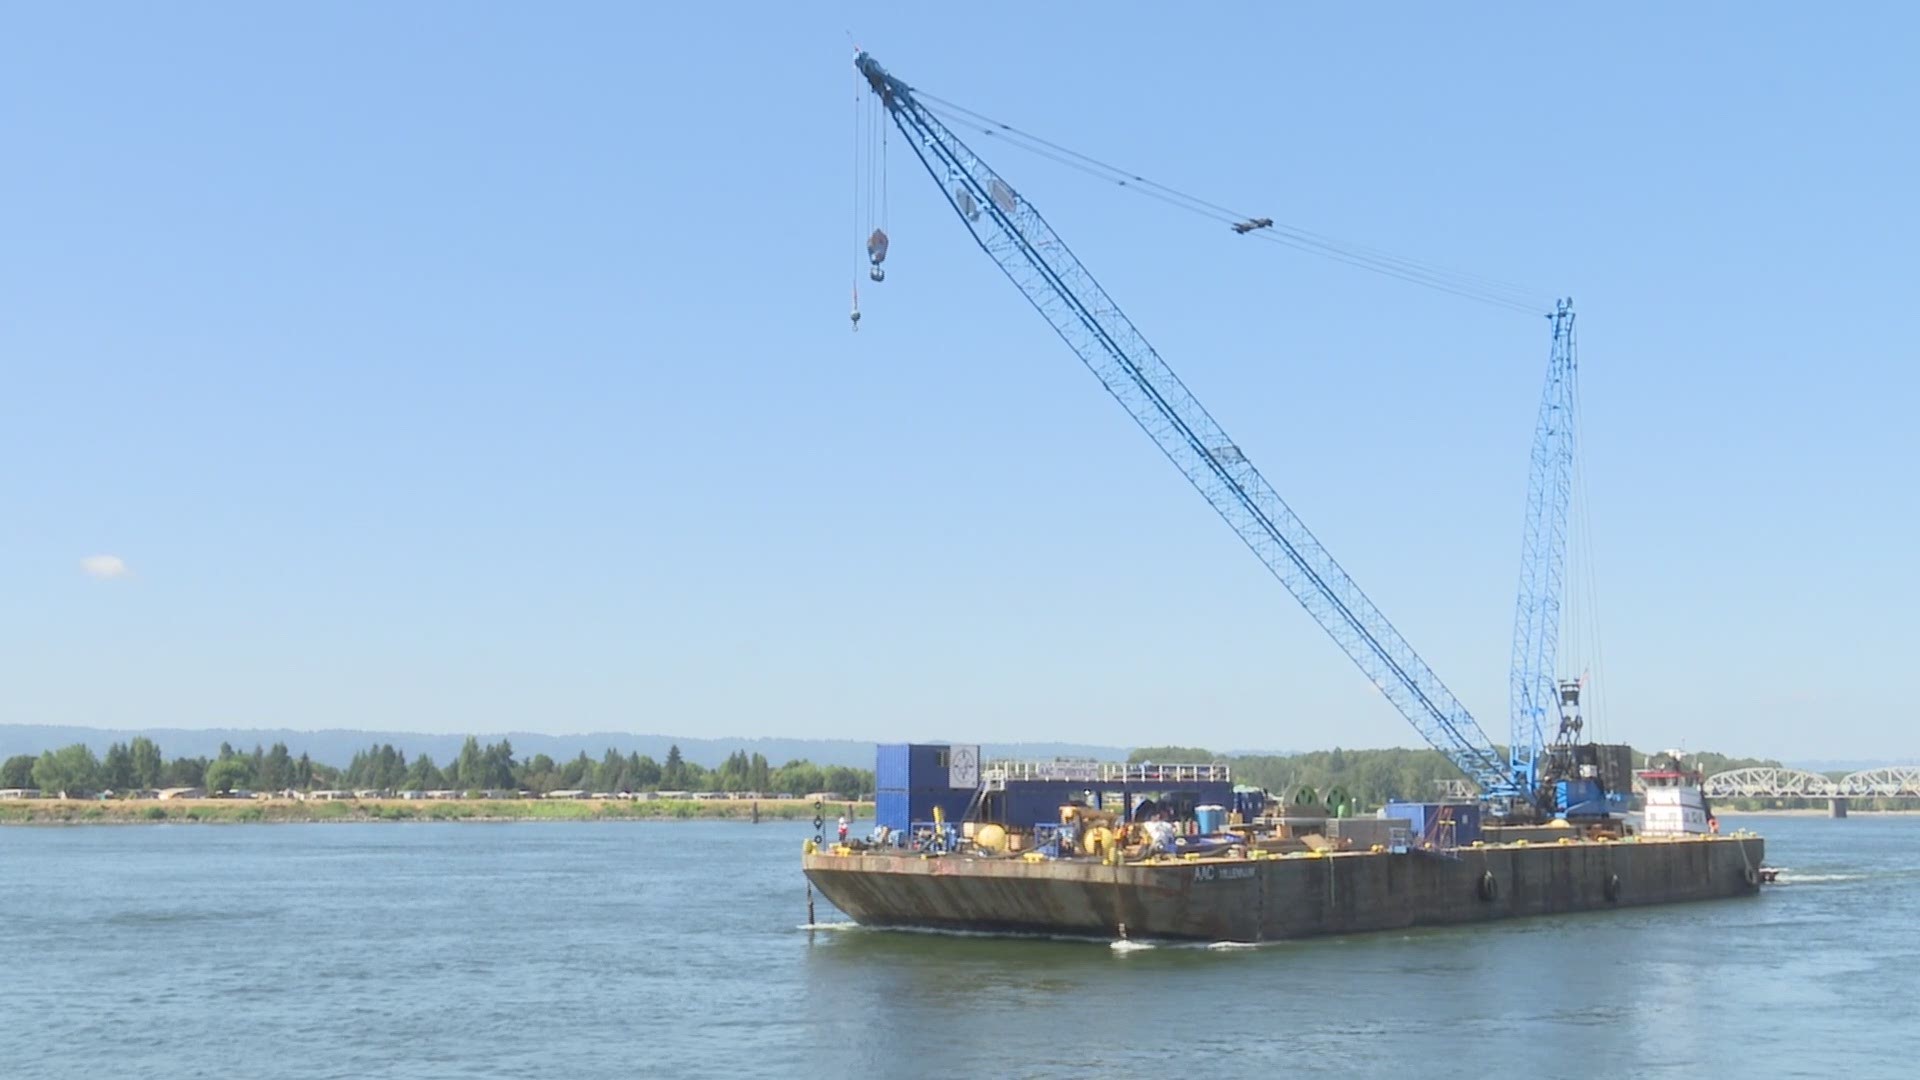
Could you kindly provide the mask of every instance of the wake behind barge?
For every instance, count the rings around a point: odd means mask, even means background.
[[[1341,818],[1320,805],[1267,806],[1280,813],[1223,825],[1212,837],[1183,833],[1169,851],[1145,840],[1138,826],[1100,824],[1100,807],[1117,803],[1101,781],[1066,781],[1093,784],[1084,797],[1059,808],[1059,828],[1041,821],[1024,840],[994,833],[998,824],[956,829],[936,810],[937,828],[909,825],[904,842],[822,845],[803,854],[803,870],[814,887],[853,921],[872,926],[984,932],[1248,942],[1480,922],[1506,918],[1755,895],[1763,879],[1763,838],[1677,830],[1637,835],[1621,825],[1481,826],[1472,804],[1396,804],[1373,818]],[[1219,807],[1193,805],[1189,799],[1221,781],[1180,780],[1148,796],[1131,790],[1116,801],[1130,814],[1151,799],[1161,806],[1191,806],[1203,820]],[[1034,782],[1040,800],[1064,781]],[[1684,785],[1673,785],[1672,800],[1694,798]],[[1129,789],[1146,786],[1110,766]],[[939,793],[926,792],[918,804],[938,806]],[[1018,805],[1018,782],[1001,788]],[[966,800],[979,814],[980,795]]]

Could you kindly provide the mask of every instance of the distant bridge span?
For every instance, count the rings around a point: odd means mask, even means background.
[[[1710,798],[1784,798],[1839,799],[1884,797],[1920,798],[1920,765],[1902,765],[1863,770],[1837,780],[1807,771],[1781,767],[1751,767],[1719,773],[1705,779],[1704,792]]]

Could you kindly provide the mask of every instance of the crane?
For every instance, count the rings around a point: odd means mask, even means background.
[[[1511,762],[1495,748],[1471,714],[1328,552],[1125,315],[1031,204],[916,99],[914,91],[862,50],[855,58],[856,68],[976,242],[1260,560],[1422,736],[1480,786],[1484,798],[1510,807],[1531,806],[1534,791],[1510,774]]]
[[[1514,623],[1509,693],[1511,732],[1509,749],[1511,774],[1516,784],[1535,790],[1552,777],[1542,775],[1541,751],[1546,739],[1549,714],[1558,720],[1552,739],[1555,745],[1569,745],[1579,734],[1580,720],[1565,707],[1578,708],[1579,684],[1561,685],[1555,677],[1574,456],[1574,410],[1577,369],[1572,302],[1562,299],[1551,314],[1552,344],[1532,448],[1521,573]]]

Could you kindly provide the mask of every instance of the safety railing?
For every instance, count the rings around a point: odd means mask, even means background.
[[[1152,784],[1231,783],[1231,767],[1223,763],[1196,764],[1190,763],[1127,763],[1065,760],[1001,760],[989,762],[982,771],[982,781],[989,789],[1000,790],[1010,781],[1066,781],[1111,784]]]

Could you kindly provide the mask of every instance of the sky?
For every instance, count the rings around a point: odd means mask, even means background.
[[[1088,8],[1079,5],[188,4],[15,5],[0,47],[0,722],[132,727],[268,726],[1167,744],[1274,750],[1414,744],[1415,734],[1217,518],[971,241],[896,132],[889,144],[887,281],[856,277],[853,43],[912,85],[1186,191],[1329,236],[1575,298],[1579,319],[1585,479],[1605,738],[1785,758],[1920,758],[1903,702],[1916,648],[1916,348],[1904,323],[1920,226],[1913,202],[1920,15],[1910,5],[1632,4],[1545,13],[1533,6]],[[1497,740],[1502,738],[1529,443],[1548,351],[1546,322],[1258,243],[982,137],[970,140],[1046,217],[1279,491]]]

